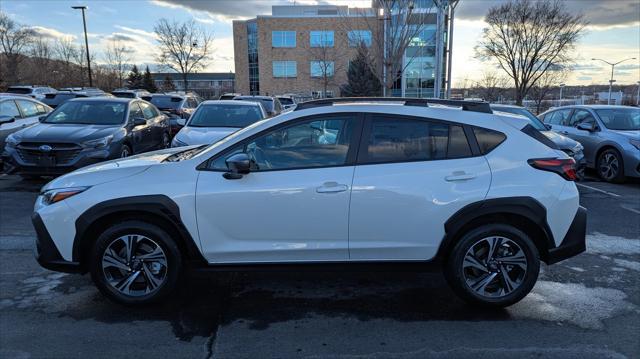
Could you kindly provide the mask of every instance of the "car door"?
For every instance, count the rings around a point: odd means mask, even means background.
[[[146,120],[147,120],[147,128],[146,133],[148,137],[149,135],[150,147],[154,148],[160,146],[162,139],[162,129],[159,116],[154,110],[151,105],[144,102],[139,102],[139,104]]]
[[[473,136],[470,129],[465,130],[461,125],[420,118],[391,115],[374,114],[369,117],[365,123],[354,176],[350,206],[349,239],[350,260],[427,260],[434,257],[444,236],[444,223],[457,211],[467,205],[484,199],[489,189],[491,174],[487,162],[477,149],[470,146],[467,135]]]
[[[146,120],[143,112],[139,105],[139,101],[135,101],[130,103],[129,112],[129,126],[131,126],[133,151],[137,153],[143,152],[149,149],[153,144],[151,137],[149,133],[149,126],[147,120],[144,124],[136,125],[134,124],[135,119],[144,119]]]
[[[594,116],[588,109],[576,109],[572,116],[571,123],[572,127],[569,131],[569,137],[581,143],[584,148],[584,154],[588,165],[591,166],[595,165],[593,160],[595,159],[596,152],[598,148],[598,144],[602,141],[600,129]],[[577,128],[577,126],[582,123],[592,124],[596,130],[593,131],[588,131]]]
[[[569,123],[572,111],[572,109],[559,109],[545,116],[545,122],[550,124],[553,131],[561,134],[566,136],[570,135],[568,131],[570,127]],[[550,114],[552,116],[549,118]]]
[[[6,137],[10,134],[15,132],[23,128],[23,126],[20,122],[22,116],[14,100],[10,99],[6,100],[0,101],[0,116],[6,116],[15,118],[13,122],[4,123],[0,125],[0,153],[4,149]]]
[[[43,110],[43,106],[35,102],[28,100],[24,99],[17,99],[16,102],[22,114],[22,119],[16,120],[20,125],[22,127],[28,127],[34,124],[39,123],[39,117],[47,113]]]
[[[210,262],[221,263],[248,262],[342,261],[348,260],[348,216],[351,185],[353,174],[360,120],[356,114],[331,114],[303,118],[265,131],[234,146],[211,159],[199,175],[196,193],[196,206],[199,237],[204,255]],[[252,171],[240,179],[226,179],[222,174],[227,171],[225,159],[238,152],[246,152],[251,159]],[[325,130],[326,121],[332,121],[332,128],[340,130],[328,134]]]

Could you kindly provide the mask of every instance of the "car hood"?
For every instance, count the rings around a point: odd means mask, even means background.
[[[188,145],[194,145],[211,144],[218,141],[226,136],[239,130],[241,128],[229,127],[195,127],[187,126],[182,128],[176,136],[177,140]]]
[[[543,134],[557,145],[559,149],[572,149],[578,145],[578,142],[566,136],[557,133],[552,131],[539,131]]]
[[[170,155],[197,147],[197,146],[184,147],[167,149],[145,153],[125,158],[103,162],[85,167],[64,175],[55,179],[44,186],[42,190],[57,188],[75,187],[82,186],[92,186],[132,176],[140,173],[155,165],[170,164],[163,161]]]
[[[40,123],[24,129],[18,132],[15,136],[19,141],[30,142],[73,142],[78,143],[94,139],[106,137],[114,133],[119,130],[121,126],[117,125],[97,125],[75,124],[54,124]]]
[[[621,135],[630,139],[634,139],[636,140],[640,139],[640,130],[630,130],[626,131],[620,130],[610,130],[613,132],[617,134]]]

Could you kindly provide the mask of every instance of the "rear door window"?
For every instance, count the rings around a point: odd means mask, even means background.
[[[503,142],[507,138],[504,134],[500,132],[484,128],[474,127],[473,130],[475,136],[482,154],[486,154],[490,152]]]
[[[572,110],[570,109],[565,109],[563,110],[559,110],[555,111],[552,113],[545,116],[545,122],[547,122],[553,125],[568,126],[569,126],[569,120]],[[549,118],[549,115],[551,115],[551,118]]]
[[[37,116],[39,112],[38,111],[38,107],[37,109],[36,103],[26,100],[16,100],[17,103],[25,118],[26,117],[30,117]]]
[[[16,118],[16,119],[21,118],[21,115],[14,101],[12,100],[8,100],[6,101],[0,102],[0,116],[10,116]]]

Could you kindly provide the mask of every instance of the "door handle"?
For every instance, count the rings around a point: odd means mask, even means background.
[[[463,181],[470,180],[476,178],[476,174],[470,174],[463,172],[454,172],[453,174],[445,177],[445,180],[449,182],[456,181]]]
[[[325,182],[323,185],[316,188],[316,192],[319,193],[332,193],[343,192],[347,190],[348,186],[343,184],[339,184],[336,182]]]

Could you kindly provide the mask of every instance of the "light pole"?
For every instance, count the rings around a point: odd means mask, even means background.
[[[638,81],[637,84],[638,85],[637,94],[636,104],[640,107],[640,81]]]
[[[78,9],[82,11],[82,15],[84,31],[85,42],[86,50],[87,63],[88,71],[89,87],[92,87],[92,75],[91,71],[90,58],[88,42],[87,30],[86,23],[85,14],[85,10],[89,8],[86,6],[72,6],[73,9]]]
[[[609,92],[607,105],[610,105],[611,100],[612,84],[616,81],[613,79],[614,73],[614,67],[619,64],[625,61],[629,60],[633,60],[637,59],[634,56],[633,58],[629,58],[619,61],[615,63],[612,63],[605,60],[596,58],[592,58],[592,61],[596,61],[596,60],[604,62],[611,66],[611,77],[609,81]]]

